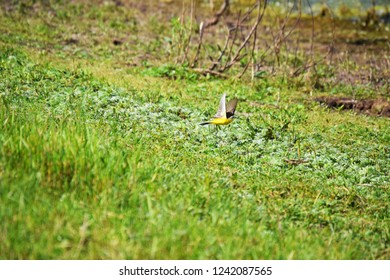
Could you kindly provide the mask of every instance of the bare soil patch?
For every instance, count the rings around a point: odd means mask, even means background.
[[[336,97],[322,96],[315,98],[315,101],[325,105],[330,108],[340,109],[345,110],[352,110],[356,112],[366,114],[372,116],[377,116],[390,117],[390,102],[386,100],[382,99],[370,99],[356,100],[346,97]]]

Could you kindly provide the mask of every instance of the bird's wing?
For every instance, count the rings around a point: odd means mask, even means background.
[[[229,118],[233,116],[235,112],[238,101],[238,100],[239,99],[235,98],[231,100],[230,100],[226,106],[226,117]]]
[[[226,93],[224,93],[221,98],[220,101],[219,107],[217,112],[215,116],[214,114],[214,118],[218,118],[225,117],[226,119]]]

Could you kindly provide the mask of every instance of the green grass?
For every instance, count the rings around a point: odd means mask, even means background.
[[[36,45],[20,44],[27,38],[15,39],[17,34],[27,34],[22,31],[0,41],[0,207],[0,259],[389,259],[390,213],[390,123],[388,119],[370,117],[325,109],[309,101],[306,95],[277,77],[273,80],[261,79],[254,85],[245,82],[202,77],[184,68],[168,66],[140,66],[135,69],[117,71],[109,67],[126,54],[126,49],[110,56],[96,56],[96,47],[86,47],[88,58],[76,57],[78,64],[72,63],[60,46],[44,57]],[[239,98],[237,118],[232,124],[219,130],[197,125],[214,114],[220,95],[224,91]],[[43,30],[42,42],[58,43]],[[97,10],[93,18],[104,18],[105,12]],[[305,161],[297,165],[288,164],[292,159]]]

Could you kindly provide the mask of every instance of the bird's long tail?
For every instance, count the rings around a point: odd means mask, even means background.
[[[200,125],[206,125],[211,123],[209,122],[204,122],[200,123]]]

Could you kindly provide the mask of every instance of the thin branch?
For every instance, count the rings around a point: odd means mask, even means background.
[[[202,21],[199,26],[199,39],[198,48],[197,46],[196,51],[194,59],[192,61],[191,67],[195,67],[195,66],[197,63],[199,58],[200,48],[202,47],[203,35],[203,31],[204,31],[203,27],[204,23]]]
[[[331,57],[333,53],[333,48],[335,39],[335,35],[334,33],[335,27],[334,16],[332,11],[329,6],[327,6],[330,12],[332,19],[332,40],[328,49],[327,53],[320,59],[319,58],[316,62],[313,58],[310,64],[305,64],[305,65],[295,70],[292,76],[295,77],[299,75],[308,69],[312,67],[314,67],[319,63],[324,60],[328,57]],[[313,24],[314,25],[314,21]],[[314,30],[314,26],[313,27]]]
[[[204,26],[205,29],[211,26],[216,25],[219,21],[220,17],[228,10],[230,3],[229,5],[229,0],[224,0],[224,1],[219,11],[215,14],[213,18],[205,21]]]
[[[246,71],[251,63],[252,63],[252,81],[254,77],[254,69],[253,71],[254,63],[254,53],[256,44],[257,34],[257,27],[254,32],[253,38],[253,42],[251,54],[251,60],[249,60],[242,71],[237,77],[239,79],[243,76]],[[260,8],[259,6],[258,15],[260,14]]]
[[[220,69],[220,72],[224,67],[225,69],[228,62],[231,57],[232,52],[233,48],[234,45],[237,37],[238,30],[240,25],[245,19],[243,19],[240,21],[240,13],[239,13],[236,24],[234,31],[233,37],[232,40],[227,57],[226,58],[226,62],[225,66]],[[248,14],[249,13],[245,14],[248,15]],[[245,16],[243,17],[245,18]]]
[[[230,38],[230,34],[231,32],[228,28],[228,35],[225,42],[223,49],[220,49],[220,54],[215,63],[212,59],[213,63],[210,67],[209,70],[213,70],[220,64],[223,57],[224,56],[229,44]]]
[[[190,46],[192,37],[193,23],[194,19],[195,1],[193,0],[191,0],[191,4],[190,21],[190,26],[189,35],[186,47],[181,61],[182,65],[187,59]]]
[[[224,0],[224,1],[219,11],[215,14],[213,18],[200,23],[199,40],[199,41],[195,56],[192,63],[191,67],[195,67],[199,58],[200,49],[203,42],[203,40],[204,30],[209,27],[215,25],[219,22],[220,17],[228,10],[229,6],[229,0]]]
[[[242,50],[247,44],[249,40],[252,36],[264,15],[265,10],[267,5],[267,0],[264,1],[264,5],[265,6],[261,7],[261,1],[258,1],[258,6],[259,4],[258,11],[258,15],[257,19],[255,23],[252,27],[250,31],[246,37],[244,41],[240,46],[233,57],[227,65],[222,69],[220,70],[224,71],[228,69],[238,61],[240,61],[238,59]],[[262,8],[262,12],[260,12],[261,10]]]

